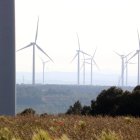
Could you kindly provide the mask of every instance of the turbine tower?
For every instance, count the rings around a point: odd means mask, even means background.
[[[136,51],[133,56],[129,59],[128,58],[128,62],[134,57],[137,55],[138,55],[138,69],[137,74],[138,72],[137,79],[137,85],[139,85],[140,83],[139,84],[140,80],[140,39],[138,29],[137,31],[138,39],[139,45],[139,49],[137,50]]]
[[[83,62],[83,85],[85,85],[85,62],[86,64],[84,53],[83,55],[83,59],[84,57]]]
[[[120,56],[122,62],[121,65],[121,84],[122,88],[124,85],[124,71],[126,67],[126,77],[127,77],[127,63],[125,62],[128,62],[124,60],[128,58],[127,57],[133,52],[130,52],[130,53],[126,55],[122,55],[116,52],[115,53],[119,56]],[[127,78],[126,78],[126,79],[127,79]]]
[[[96,66],[99,71],[99,68],[95,60],[94,60],[94,56],[95,56],[97,50],[97,48],[96,48],[94,53],[93,56],[90,55],[90,58],[87,59],[85,60],[90,60],[90,63],[87,64],[90,64],[91,65],[91,76],[90,76],[90,84],[92,85],[93,84],[93,62]],[[86,62],[87,63],[87,62]]]
[[[24,49],[32,46],[33,48],[33,58],[32,71],[32,84],[35,85],[35,47],[36,47],[44,54],[53,62],[53,61],[47,54],[47,53],[42,50],[36,42],[37,41],[38,33],[38,32],[39,18],[38,18],[36,32],[35,36],[35,40],[36,41],[32,42],[26,46],[18,50],[17,51],[17,52],[23,50]]]
[[[129,62],[127,60],[127,56],[126,58],[125,66],[126,70],[126,85],[127,87],[128,79],[128,66]]]
[[[77,33],[78,47],[79,49],[75,51],[77,52],[73,58],[71,62],[77,57],[78,57],[77,62],[77,83],[79,86],[80,82],[80,53],[84,54],[89,56],[90,55],[80,50],[80,43],[78,33]]]
[[[78,44],[79,50],[77,50],[78,58],[78,64],[77,67],[78,65],[77,70],[77,76],[78,86],[80,83],[80,45],[78,33],[77,34]]]
[[[97,49],[97,47],[92,57],[91,58],[91,86],[93,83],[93,79],[92,81],[93,77],[92,75],[93,73],[93,61],[96,66],[99,71],[99,68],[95,60],[94,61],[94,57]]]
[[[128,84],[128,64],[134,64],[136,63],[128,62],[127,60],[127,56],[126,58],[125,66],[126,72],[126,82],[125,80],[126,84],[127,87]]]
[[[45,68],[45,64],[49,62],[50,62],[50,60],[46,61],[45,61],[41,58],[40,58],[42,62],[43,68],[43,78],[42,76],[43,80],[43,85],[44,83],[44,77],[45,73],[44,75]]]
[[[85,55],[83,53],[83,63],[81,67],[81,70],[83,67],[83,85],[85,85],[85,64],[89,62],[86,62]]]
[[[0,115],[10,115],[14,116],[15,114],[15,1],[13,0],[0,0]]]

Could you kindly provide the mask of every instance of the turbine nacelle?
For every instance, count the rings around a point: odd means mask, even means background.
[[[31,42],[31,45],[36,45],[36,43],[35,42]]]

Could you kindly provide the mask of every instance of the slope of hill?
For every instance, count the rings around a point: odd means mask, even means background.
[[[17,103],[16,101],[17,108],[17,112],[20,112],[26,108],[34,108],[38,113],[42,113],[46,112],[51,114],[64,113],[69,107],[71,105],[78,100],[84,105],[89,105],[91,101],[91,100],[96,99],[97,95],[104,89],[106,89],[110,87],[108,86],[86,86],[66,85],[37,85],[33,86],[28,84],[22,84],[16,86],[17,91],[16,89]],[[125,87],[124,90],[126,90],[126,89],[131,91],[134,88],[132,87]]]

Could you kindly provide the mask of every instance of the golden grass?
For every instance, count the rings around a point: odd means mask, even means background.
[[[52,137],[53,139],[54,140],[56,139],[61,140],[92,140],[136,140],[140,139],[140,118],[128,117],[109,117],[107,116],[103,117],[99,116],[95,117],[89,116],[73,116],[75,115],[67,116],[65,115],[57,116],[50,115],[45,117],[33,116],[25,116],[7,117],[1,116],[0,119],[0,130],[4,128],[8,129],[8,131],[14,135],[14,137],[18,138],[22,140],[32,140],[32,139],[34,135],[34,140],[37,136],[38,138],[37,134],[39,131],[42,135],[46,133],[47,135]]]

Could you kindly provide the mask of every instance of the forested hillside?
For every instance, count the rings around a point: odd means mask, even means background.
[[[53,114],[60,113],[64,113],[69,107],[69,106],[73,104],[78,100],[84,105],[90,105],[91,101],[91,100],[96,99],[97,96],[102,90],[110,88],[107,86],[86,86],[66,85],[37,85],[35,86],[22,84],[20,85],[16,85],[16,89],[17,105],[17,112],[20,112],[26,108],[33,108],[39,113],[43,113],[45,112]],[[126,89],[131,91],[134,88],[132,87],[128,87],[124,89]]]

